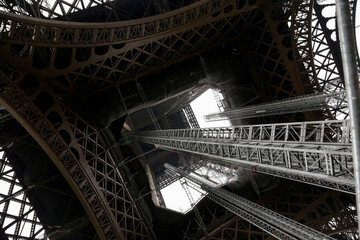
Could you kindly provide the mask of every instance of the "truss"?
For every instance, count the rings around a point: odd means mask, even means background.
[[[183,109],[183,110],[186,116],[188,121],[191,128],[200,128],[199,124],[195,116],[192,108],[190,104],[186,105]]]
[[[336,192],[329,190],[324,190],[316,187],[292,182],[283,185],[279,188],[270,192],[262,199],[258,203],[270,209],[276,209],[277,212],[296,221],[300,221],[305,224],[326,234],[338,239],[358,239],[357,222],[350,220],[356,216],[355,205],[355,196],[350,196],[340,192]],[[252,238],[268,240],[273,239],[267,234],[238,217],[234,217],[211,232],[206,237],[200,238],[203,240],[208,239],[217,240],[229,238],[234,240]],[[342,221],[345,219],[349,219],[349,221]],[[334,217],[336,214],[340,218]],[[336,231],[333,230],[336,226]],[[344,218],[340,219],[342,215]]]
[[[329,29],[326,22],[335,20],[334,1],[297,1],[292,4],[288,1],[268,1],[202,0],[185,6],[179,1],[167,4],[163,1],[134,1],[135,6],[144,5],[146,19],[131,13],[122,12],[112,1],[83,0],[75,1],[60,0],[52,2],[42,1],[5,1],[0,1],[0,8],[5,11],[0,13],[1,59],[1,102],[25,127],[37,140],[55,162],[77,194],[102,238],[148,238],[151,234],[148,228],[151,224],[140,214],[122,175],[98,131],[69,109],[63,98],[74,92],[89,95],[133,79],[236,39],[237,49],[234,54],[244,55],[245,61],[264,102],[318,92],[330,93],[343,90],[341,63],[335,29]],[[259,171],[308,183],[321,185],[347,192],[353,192],[352,162],[348,126],[337,122],[323,122],[312,124],[279,125],[238,129],[238,133],[225,130],[209,130],[205,134],[189,133],[197,137],[181,135],[165,140],[166,136],[146,136],[146,141],[168,148],[215,157],[219,162],[244,167],[255,167]],[[133,20],[102,23],[85,23],[61,22],[53,19],[71,20],[71,14],[89,11],[95,7],[108,8],[106,21],[129,19]],[[341,102],[332,109],[328,117],[347,118],[347,111]],[[37,79],[51,79],[52,87],[45,81],[37,81],[33,87],[22,83],[28,80],[21,72],[22,68]],[[284,118],[290,120],[302,118],[294,114],[290,116],[275,116],[274,119]],[[305,113],[305,119],[324,119],[313,113]],[[151,12],[152,3],[158,12],[168,11],[155,17]],[[39,102],[49,102],[50,106],[39,109]],[[56,94],[51,90],[54,86],[65,94]],[[325,7],[331,10],[330,16],[324,15]],[[11,62],[12,66],[2,62]],[[356,1],[350,6],[355,7]]]
[[[49,91],[37,92],[26,92],[33,95],[29,96],[8,76],[2,71],[0,81],[2,87],[1,98],[1,104],[11,111],[22,122],[26,122],[25,127],[40,144],[65,176],[87,211],[100,237],[108,239],[127,239],[135,236],[144,239],[149,237],[148,231],[125,184],[108,151],[104,147],[104,143],[97,131],[78,116],[49,95]],[[54,104],[50,109],[39,109],[31,99],[38,99],[50,97],[46,100]],[[9,71],[6,65],[2,65],[2,70]],[[19,76],[16,72],[11,72],[12,77]]]
[[[239,212],[244,219],[248,221],[249,215],[261,219],[261,223],[268,223],[267,227],[272,229],[266,228],[262,229],[278,238],[285,239],[333,239],[317,231],[285,217],[259,205],[221,188],[218,188],[208,183],[203,179],[187,174],[180,169],[174,167],[168,164],[165,164],[166,169],[175,174],[177,174],[188,179],[198,185],[204,190],[209,193],[211,199],[228,209],[234,212]],[[275,233],[276,229],[278,233]],[[263,227],[259,224],[258,226]],[[245,217],[246,212],[247,216]],[[233,210],[237,209],[237,211]],[[274,235],[279,234],[281,235]]]
[[[94,23],[85,23],[87,24],[59,22],[51,20],[41,20],[20,17],[9,13],[0,13],[0,32],[2,41],[15,43],[19,46],[14,47],[8,46],[3,49],[9,59],[16,58],[18,62],[30,62],[32,73],[39,76],[46,76],[51,68],[51,77],[57,79],[57,85],[64,87],[64,81],[75,87],[88,91],[106,88],[142,75],[154,71],[157,67],[187,58],[199,52],[216,46],[236,37],[235,29],[250,17],[256,5],[238,5],[235,0],[217,1],[204,0],[172,12],[151,17],[152,19],[139,19],[135,21],[124,21],[104,24]],[[232,9],[225,13],[221,9]],[[90,63],[93,69],[88,72]],[[109,58],[109,50],[113,57]],[[62,61],[67,56],[67,61]],[[33,44],[33,48],[27,47]]]
[[[337,189],[341,191],[354,192],[352,161],[349,126],[346,120],[341,121],[333,121],[311,122],[280,124],[256,125],[224,128],[202,129],[186,129],[140,132],[134,134],[134,139],[159,146],[168,149],[178,150],[210,157],[237,166],[246,166],[250,168],[255,166],[260,170],[276,176],[285,177],[295,180]]]
[[[336,109],[343,108],[347,108],[346,98],[346,94],[343,90],[342,92],[333,93],[329,94],[314,94],[302,96],[261,104],[248,106],[237,109],[230,110],[218,113],[209,114],[205,116],[205,121],[219,121],[229,119],[235,119],[254,118],[259,117],[301,112],[318,110],[322,111],[326,109],[332,109],[336,106]]]

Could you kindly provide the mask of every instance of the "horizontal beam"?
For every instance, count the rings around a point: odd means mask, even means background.
[[[263,143],[277,143],[300,144],[320,144],[341,145],[345,147],[351,146],[350,123],[348,120],[333,120],[329,121],[314,121],[306,122],[284,123],[270,124],[248,125],[225,127],[202,128],[192,129],[174,129],[158,131],[145,131],[141,132],[141,135],[151,137],[161,137],[191,140],[212,141],[218,141],[238,143],[244,142]]]
[[[256,171],[280,177],[320,186],[349,193],[354,193],[354,181],[352,155],[352,151],[349,138],[347,121],[325,121],[323,122],[315,122],[291,124],[278,124],[270,125],[270,135],[256,133],[262,129],[267,129],[265,125],[258,125],[228,128],[208,129],[191,129],[138,132],[134,134],[134,139],[140,141],[158,146],[164,149],[202,155],[212,159],[216,162],[249,169],[256,169]],[[295,126],[300,127],[299,131],[306,132],[296,137],[291,129],[295,129]],[[240,133],[241,129],[248,130],[246,134]],[[258,135],[258,141],[252,138]],[[246,140],[242,140],[242,136],[246,136]]]
[[[344,90],[339,92],[326,94],[313,94],[297,97],[261,104],[248,106],[236,109],[226,111],[218,113],[214,113],[206,115],[204,117],[206,121],[219,121],[229,119],[241,119],[267,116],[300,112],[319,110],[323,110],[327,108],[334,108],[345,107],[347,106],[346,99],[346,94]]]

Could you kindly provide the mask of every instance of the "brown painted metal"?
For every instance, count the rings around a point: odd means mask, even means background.
[[[143,221],[137,209],[134,201],[131,197],[125,184],[101,138],[98,131],[61,103],[59,99],[46,82],[41,82],[38,90],[29,93],[20,88],[21,82],[27,80],[22,78],[22,74],[7,64],[1,63],[1,89],[0,103],[24,126],[50,157],[62,173],[76,194],[93,223],[101,239],[128,239],[136,236],[145,239],[151,238]],[[52,102],[49,108],[40,110],[34,102],[45,95],[49,97],[48,101]]]

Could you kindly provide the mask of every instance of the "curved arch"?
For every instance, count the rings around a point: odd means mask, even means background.
[[[61,145],[64,143],[58,142],[54,142],[52,146],[45,140],[39,131],[39,129],[33,126],[27,118],[30,117],[40,117],[36,116],[41,112],[37,109],[32,109],[34,112],[28,113],[28,117],[21,113],[21,105],[24,104],[23,107],[28,105],[25,102],[25,95],[24,95],[17,91],[17,89],[9,84],[10,80],[1,70],[0,75],[0,85],[7,90],[1,92],[0,97],[0,104],[20,123],[39,144],[49,157],[54,163],[63,175],[71,187],[81,203],[92,222],[98,234],[101,239],[106,239],[100,225],[96,219],[96,217],[92,211],[90,206],[85,197],[77,185],[73,175],[72,177],[66,166],[65,161],[71,161],[72,156],[68,153],[64,153],[62,160],[58,157],[54,148],[57,145]],[[38,126],[45,130],[45,127],[48,134],[53,134],[53,131],[46,121],[41,122],[37,122],[43,126]],[[21,97],[23,97],[16,107],[13,100],[20,100]],[[14,94],[15,92],[17,99],[15,99],[9,94]],[[77,176],[78,180],[84,176]]]
[[[64,176],[78,197],[93,224],[101,239],[127,239],[139,236],[146,239],[149,235],[148,230],[140,216],[132,199],[124,184],[120,174],[117,170],[114,163],[104,147],[101,139],[97,132],[65,107],[55,100],[53,95],[54,104],[47,109],[40,109],[35,103],[46,87],[42,86],[29,96],[19,87],[21,82],[20,74],[9,67],[5,73],[3,63],[0,72],[0,102],[24,127],[30,133],[49,156]],[[58,128],[53,127],[59,122],[53,123],[47,118],[47,114],[55,112],[63,119]],[[132,226],[126,228],[126,221],[132,221]],[[60,131],[66,133],[61,135]]]
[[[12,13],[0,12],[0,34],[3,42],[9,42],[19,44],[54,47],[87,47],[126,43],[134,41],[137,41],[181,28],[185,28],[208,17],[211,19],[220,12],[224,15],[228,16],[238,12],[245,11],[256,7],[255,5],[244,7],[236,11],[236,0],[203,0],[184,7],[180,9],[149,17],[139,19],[115,22],[103,23],[88,23],[66,22],[51,20],[47,20],[17,15]],[[224,13],[223,10],[231,7],[232,11]]]

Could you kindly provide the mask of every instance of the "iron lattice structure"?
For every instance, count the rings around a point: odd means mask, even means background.
[[[160,239],[162,235],[155,231],[158,223],[152,213],[153,206],[144,199],[149,190],[138,160],[117,168],[131,151],[125,146],[118,144],[119,129],[99,124],[90,103],[110,90],[120,88],[129,96],[137,95],[148,101],[147,106],[155,124],[159,111],[156,106],[171,97],[179,97],[184,91],[173,92],[167,89],[164,99],[158,100],[147,88],[133,93],[128,85],[141,78],[160,79],[158,71],[190,60],[199,55],[203,56],[214,50],[231,46],[231,55],[243,65],[262,102],[267,102],[310,94],[341,92],[344,88],[339,46],[335,30],[330,23],[335,21],[335,10],[334,1],[227,0],[167,1],[155,0],[151,1],[137,0],[129,4],[125,1],[98,1],[94,0],[64,1],[13,1],[1,0],[0,5],[0,90],[1,122],[6,123],[15,119],[36,141],[64,178],[84,210],[96,233],[92,238],[109,239]],[[332,148],[331,155],[311,148],[285,148],[280,146],[250,147],[259,162],[275,164],[272,160],[264,157],[270,152],[277,153],[277,161],[284,152],[298,158],[285,158],[284,165],[276,169],[264,168],[263,172],[313,184],[324,183],[322,176],[332,176],[325,184],[330,188],[352,193],[351,153],[349,136],[338,132],[328,135],[335,128],[315,127],[325,130],[321,136],[337,140],[325,146]],[[354,235],[354,210],[349,204],[351,196],[302,184],[303,192],[297,192],[300,197],[310,190],[312,200],[298,208],[292,207],[292,200],[282,204],[289,208],[284,214],[291,218],[304,221],[318,230],[331,234],[342,234],[345,230]],[[220,225],[202,238],[217,239],[232,238],[233,234],[258,235],[265,239],[269,236],[237,218],[223,222],[216,219],[224,214],[224,209],[216,208],[216,212],[203,212],[204,224]],[[21,239],[20,220],[32,225],[29,237],[38,238],[39,220],[34,213],[32,220],[28,218],[25,209],[28,204],[25,193],[22,200],[9,200],[20,203],[22,207],[17,216],[8,214],[5,204],[2,210],[2,235]],[[266,120],[273,122],[337,119],[333,124],[341,124],[336,129],[343,130],[342,120],[348,116],[346,104],[338,102],[328,109],[303,113],[279,114]],[[315,206],[316,199],[326,198],[330,191],[341,203],[336,210],[321,200],[327,212],[305,210]],[[189,217],[182,231],[178,231],[172,239],[185,239],[201,228],[194,218]],[[44,227],[48,236],[53,239],[66,237],[66,229],[72,232],[83,218],[80,217],[57,231],[51,231],[48,225]],[[239,154],[250,146],[245,144],[241,150],[238,146],[220,144],[221,148],[213,147],[213,153]],[[260,137],[253,140],[266,145],[265,135],[274,137],[272,127],[259,127],[260,135],[252,129],[243,131]],[[276,207],[282,200],[271,202],[272,194],[262,203],[282,214],[282,209]],[[306,135],[300,126],[285,129],[300,138],[300,143]],[[10,234],[3,222],[7,219],[15,219],[16,229]],[[128,100],[126,114],[133,114],[138,108]],[[1,194],[1,200],[15,198],[13,190]],[[313,170],[321,173],[311,174],[311,181],[299,172],[308,172]],[[10,174],[6,168],[1,168],[1,177],[5,179]],[[210,79],[213,69],[209,68],[203,75]],[[356,1],[350,1],[352,12],[354,17]],[[316,213],[312,219],[304,219],[310,211]],[[180,88],[177,80],[171,79],[170,83]],[[14,178],[9,180],[12,186],[19,185]],[[348,225],[340,222],[341,217],[348,219]],[[310,142],[319,147],[324,147],[321,142]],[[198,82],[199,87],[213,82]],[[30,186],[23,185],[24,192]]]

